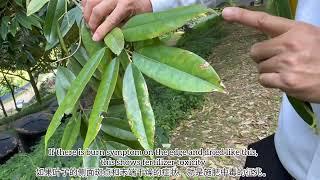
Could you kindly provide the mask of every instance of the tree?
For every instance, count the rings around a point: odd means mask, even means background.
[[[17,104],[15,96],[15,87],[6,76],[6,75],[2,73],[2,77],[3,77],[5,84],[6,82],[6,87],[10,90],[10,94],[11,93],[15,108],[17,111],[20,111],[21,109],[17,107]]]
[[[30,29],[31,24],[25,24],[29,22],[22,21],[24,26],[16,28],[20,30],[12,33],[13,30],[9,31],[4,31],[8,33],[4,35],[2,33],[2,39],[0,49],[1,53],[0,57],[3,59],[0,65],[0,71],[5,74],[10,72],[10,74],[18,77],[30,82],[34,91],[37,101],[41,104],[41,98],[40,93],[37,87],[37,76],[41,73],[45,73],[51,71],[53,68],[52,60],[49,58],[50,52],[45,52],[45,46],[44,48],[45,38],[38,29]],[[21,16],[16,15],[16,17],[12,18],[9,24],[11,27],[15,21],[15,19],[20,19],[24,16],[24,20],[28,20],[29,16],[28,18],[23,12],[15,12]],[[21,70],[26,71],[29,77],[28,79],[23,77],[16,73],[16,72]],[[3,29],[3,19],[1,28]],[[37,25],[38,26],[41,28],[41,26]]]
[[[0,105],[4,115],[6,118],[8,116],[5,108],[4,105],[2,98],[2,96],[6,94],[7,93],[7,89],[3,86],[0,86]],[[4,83],[3,82],[2,80],[0,84]]]
[[[5,117],[7,117],[8,116],[6,111],[2,100],[0,96],[0,102],[1,108]]]
[[[41,18],[41,14],[45,13],[45,9],[40,10],[39,16],[35,14],[28,16],[26,14],[26,9],[25,4],[30,1],[16,0],[11,1],[9,0],[1,0],[0,5],[0,16],[1,20],[0,27],[0,59],[1,57],[0,72],[7,74],[10,70],[10,74],[21,78],[30,82],[34,91],[37,101],[41,104],[41,96],[37,86],[37,78],[40,73],[46,73],[54,69],[55,65],[50,57],[50,51],[45,51],[46,40],[43,33],[41,24],[43,21]],[[24,78],[15,72],[25,70],[28,74],[29,78]]]

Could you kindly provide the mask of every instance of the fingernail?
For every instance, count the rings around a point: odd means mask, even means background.
[[[97,38],[99,38],[97,34],[94,34],[92,38],[93,41],[99,41],[99,39]]]
[[[233,7],[228,7],[224,8],[222,12],[222,16],[226,19],[228,19],[232,17],[233,15],[234,17],[235,11],[236,9]]]

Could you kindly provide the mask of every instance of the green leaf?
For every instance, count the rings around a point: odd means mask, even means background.
[[[317,119],[310,104],[311,103],[301,101],[293,97],[287,96],[289,101],[295,110],[304,121],[313,128],[317,128]]]
[[[14,38],[17,32],[20,27],[18,22],[15,17],[11,20],[10,30],[9,28],[9,30],[13,37],[14,35]]]
[[[81,35],[83,44],[88,53],[89,57],[91,57],[97,50],[103,48],[101,47],[105,47],[103,43],[101,42],[96,42],[92,40],[92,36],[90,31],[84,24],[81,29]]]
[[[75,108],[75,110],[72,115],[72,116],[69,120],[64,130],[63,136],[60,144],[62,149],[69,150],[71,150],[76,142],[80,132],[81,122],[81,113],[77,113],[76,110],[78,108]]]
[[[83,168],[98,168],[100,164],[100,157],[98,156],[83,156]],[[89,148],[89,150],[99,150],[100,148],[95,140]],[[91,176],[86,179],[91,180],[95,180],[99,178],[95,176],[93,176],[95,177]]]
[[[199,5],[193,5],[191,6],[181,7],[173,9],[168,11],[155,13],[147,13],[135,16],[126,23],[122,29],[126,41],[132,42],[150,39],[157,37],[161,35],[177,29],[185,24],[194,18],[203,13],[209,12],[211,10]]]
[[[120,98],[112,98],[110,102],[110,106],[109,107],[113,105],[123,105],[124,102],[123,101],[122,97]]]
[[[153,149],[154,144],[155,122],[153,111],[149,100],[149,96],[147,86],[145,81],[140,71],[136,68],[134,64],[129,64],[127,68],[124,76],[123,85],[123,97],[125,104],[127,116],[131,129],[141,145],[145,149]]]
[[[76,75],[78,75],[82,69],[84,67],[74,58],[70,58],[68,65],[67,64],[68,69],[69,69]],[[100,80],[96,79],[93,75],[88,83],[90,87],[95,91],[97,91],[98,88],[100,83]]]
[[[130,127],[127,121],[117,118],[110,117],[106,117],[102,122],[101,130],[105,133],[109,135],[123,140],[130,141],[137,141],[137,139],[134,135],[130,130]]]
[[[136,50],[146,47],[150,46],[161,45],[162,43],[159,38],[152,38],[154,39],[150,39],[142,41],[135,42],[133,43],[134,45],[134,49]]]
[[[116,85],[115,90],[113,96],[115,98],[122,98],[122,90],[123,88],[122,89],[123,82],[123,78],[122,80],[121,74],[119,74]],[[119,60],[118,56],[117,59]]]
[[[110,64],[106,67],[99,87],[97,93],[92,110],[90,115],[88,129],[87,133],[83,147],[85,149],[90,146],[90,145],[94,140],[98,133],[101,127],[101,122],[103,118],[101,115],[102,111],[103,112],[107,109],[116,85],[119,69],[119,62],[117,59],[113,59]]]
[[[90,58],[96,51],[96,50],[100,48],[105,47],[104,43],[102,42],[96,42],[92,40],[92,36],[90,31],[83,23],[81,30],[81,35],[83,44]],[[101,73],[104,72],[103,67],[112,60],[112,54],[109,49],[106,49],[106,53],[105,54],[104,59],[99,66],[98,69]]]
[[[130,62],[129,56],[127,52],[126,51],[122,51],[122,53],[116,58],[118,58],[120,62],[122,67],[124,68],[122,69],[126,69],[127,67]]]
[[[8,16],[4,16],[1,20],[0,33],[3,40],[5,40],[7,36],[8,32],[8,25],[10,18]]]
[[[43,31],[48,45],[55,43],[58,39],[59,41],[58,34],[58,30],[57,26],[60,26],[58,21],[60,17],[62,17],[64,13],[66,7],[64,6],[66,5],[65,0],[50,0],[49,3],[47,12]],[[48,49],[48,47],[45,48]]]
[[[27,16],[23,13],[22,12],[18,12],[15,18],[16,18],[16,19],[19,23],[22,26],[28,29],[32,30],[32,26],[33,26],[37,27],[41,29],[41,24],[38,19],[34,16],[33,15],[28,17],[29,16]]]
[[[58,108],[52,119],[47,131],[45,138],[45,149],[47,149],[48,142],[51,137],[59,126],[61,122],[61,119],[65,113],[68,114],[70,113],[76,104],[76,103],[80,97],[86,85],[90,80],[93,74],[97,68],[101,61],[103,57],[105,52],[105,48],[99,50],[88,62],[83,68],[76,78],[72,83],[70,89],[67,94],[60,106]]]
[[[121,29],[116,27],[109,33],[108,33],[104,39],[105,44],[109,47],[112,52],[117,55],[121,55],[120,54],[124,48],[124,43],[125,45],[124,38],[123,34],[121,30]]]
[[[23,4],[22,0],[15,0],[15,3],[21,7],[24,7]]]
[[[73,8],[66,13],[62,21],[61,26],[60,28],[62,33],[63,37],[67,34],[73,25],[76,21],[77,17],[78,19],[79,17],[78,18],[79,14],[81,18],[81,13],[80,15],[79,13],[80,10],[80,14],[81,12],[80,8],[77,7]]]
[[[76,60],[82,65],[80,66],[84,66],[87,62],[89,59],[89,58],[86,51],[83,47],[81,47],[73,54],[75,55],[73,55]],[[94,76],[97,80],[101,80],[101,75],[100,71],[96,70],[98,71],[95,71]],[[72,51],[75,51],[77,47],[73,46],[71,48]]]
[[[143,149],[139,142],[137,141],[127,141],[111,136],[105,133],[98,133],[100,134],[96,137],[99,138],[97,137],[102,137],[104,141],[112,141],[120,143],[130,147],[134,149]]]
[[[31,30],[32,28],[31,23],[27,20],[27,16],[24,14],[20,12],[19,11],[16,15],[16,18],[20,25],[26,28]]]
[[[140,49],[133,54],[133,63],[138,67],[141,72],[158,82],[173,89],[184,91],[193,92],[214,92],[212,91],[224,92],[224,88],[219,77],[213,68],[204,59],[193,53],[188,51],[176,48],[163,46],[150,46],[145,48]]]
[[[83,18],[82,11],[79,7],[74,7],[76,8],[74,13],[75,17],[76,23],[79,29],[81,28],[81,23]]]
[[[57,100],[58,100],[59,105],[61,105],[72,83],[76,78],[74,74],[68,69],[64,67],[58,67],[57,72],[55,84]]]
[[[29,16],[35,13],[41,9],[48,1],[49,3],[49,0],[31,0],[27,7],[27,16]]]
[[[71,70],[76,77],[80,72],[82,70],[83,66],[81,66],[81,64],[74,58],[70,58],[67,65],[67,68]]]
[[[32,15],[33,16],[26,17],[28,16],[25,16],[27,21],[32,25],[41,29],[41,27],[42,29],[41,24],[36,17]]]
[[[124,104],[119,104],[115,105],[109,106],[107,110],[104,110],[108,112],[107,113],[106,117],[110,117],[125,118],[126,116],[126,110]]]
[[[112,141],[108,141],[104,142],[104,143],[107,150],[133,150],[132,148],[126,145],[122,144],[118,142]],[[138,160],[136,159],[141,159],[144,157],[140,156],[132,156],[120,157],[112,156],[111,158],[118,160],[121,159],[126,160],[135,159]]]
[[[66,13],[62,21],[61,26],[60,28],[62,37],[65,37],[72,27],[77,20],[82,17],[81,11],[80,8],[76,7],[74,8],[73,8]],[[50,49],[57,45],[59,43],[59,39],[55,39],[55,41],[47,45],[46,50]]]

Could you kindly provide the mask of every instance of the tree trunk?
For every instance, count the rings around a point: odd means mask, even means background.
[[[42,102],[41,98],[40,93],[37,86],[33,75],[32,74],[32,73],[28,68],[27,72],[29,76],[30,82],[35,94],[36,99],[39,104],[43,103]]]
[[[9,81],[3,73],[3,75],[4,79],[11,93],[14,103],[15,109],[18,111],[22,110],[21,109],[17,107],[17,105],[15,97],[14,89],[11,85]]]
[[[6,111],[2,100],[0,96],[0,103],[4,116],[7,117],[8,116]]]

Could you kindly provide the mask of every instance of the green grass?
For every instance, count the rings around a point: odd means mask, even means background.
[[[178,91],[173,90],[160,85],[153,81],[148,80],[151,102],[154,111],[156,122],[156,143],[158,146],[169,143],[169,139],[171,131],[175,129],[180,122],[189,114],[191,110],[195,108],[200,106],[204,99],[203,94],[189,93]]]

